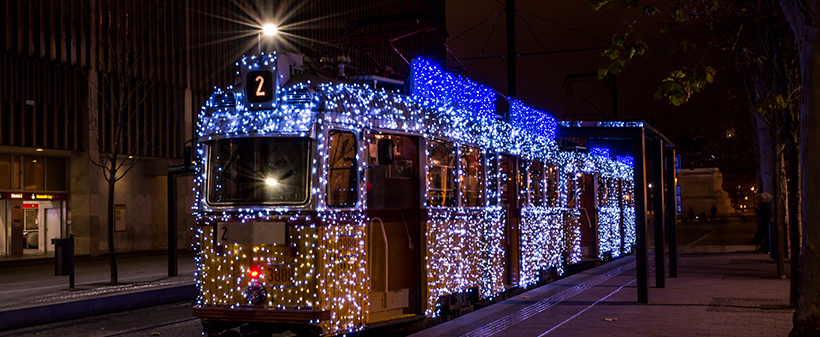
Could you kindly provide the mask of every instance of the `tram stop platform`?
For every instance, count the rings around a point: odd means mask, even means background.
[[[767,255],[757,253],[754,246],[693,246],[685,248],[679,256],[678,278],[666,278],[666,288],[655,288],[654,269],[650,273],[650,289],[649,304],[637,304],[635,257],[631,255],[564,278],[412,335],[416,337],[433,336],[513,336],[517,337],[572,336],[788,336],[792,323],[793,308],[789,308],[789,280],[777,278],[775,262]],[[650,259],[650,269],[655,263]]]
[[[117,254],[118,285],[111,285],[108,256],[75,258],[75,288],[69,288],[69,276],[55,276],[54,257],[40,257],[0,258],[0,331],[76,318],[85,317],[195,299],[196,293],[194,278],[195,265],[193,252],[180,252],[178,258],[178,276],[168,277],[168,252]]]
[[[793,309],[788,306],[789,280],[776,278],[776,265],[768,255],[756,253],[756,246],[727,244],[726,236],[698,228],[686,229],[700,224],[681,227],[702,238],[680,248],[678,278],[666,278],[666,288],[655,288],[654,271],[650,272],[649,304],[637,304],[634,254],[564,278],[417,333],[413,336],[662,336],[787,336],[791,328]],[[179,276],[168,277],[166,252],[118,255],[119,285],[109,285],[108,257],[78,257],[75,261],[75,289],[69,289],[69,276],[54,276],[54,258],[0,259],[0,331],[16,328],[195,299],[196,292],[193,276],[195,269],[193,252],[179,253]],[[717,224],[729,234],[743,224]],[[734,234],[734,243],[747,240],[746,236]]]

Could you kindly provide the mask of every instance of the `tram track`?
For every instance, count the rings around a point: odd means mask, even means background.
[[[109,337],[126,336],[132,334],[148,331],[160,328],[168,327],[194,321],[199,321],[198,316],[189,318],[178,320],[172,322],[168,322],[147,327],[132,329],[127,331],[119,332],[102,336],[103,337]]]

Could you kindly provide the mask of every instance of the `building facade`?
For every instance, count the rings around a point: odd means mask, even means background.
[[[114,193],[115,215],[114,235],[116,251],[160,250],[167,248],[167,166],[183,164],[184,144],[195,136],[196,116],[213,89],[237,83],[234,64],[241,56],[272,50],[299,52],[314,57],[310,66],[328,68],[328,77],[374,74],[401,79],[409,73],[408,61],[417,56],[444,60],[444,3],[439,1],[403,1],[389,4],[374,0],[285,2],[160,0],[138,1],[57,0],[53,1],[6,1],[0,4],[0,144],[0,257],[52,252],[51,239],[75,235],[75,254],[92,256],[107,252],[107,202],[110,193],[104,170],[97,164],[121,166]],[[190,249],[192,241],[193,182],[189,179],[179,179],[177,190],[182,191],[177,206],[179,236],[178,249]],[[263,23],[278,23],[281,34],[266,38],[258,34]],[[338,71],[342,62],[347,66],[345,75]]]

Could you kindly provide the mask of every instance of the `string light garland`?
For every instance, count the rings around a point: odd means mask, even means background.
[[[598,243],[601,250],[618,256],[621,244],[634,245],[634,204],[627,197],[632,190],[632,166],[610,159],[608,149],[594,149],[591,153],[559,151],[555,138],[558,123],[550,115],[512,99],[508,120],[495,114],[497,92],[467,79],[446,73],[429,60],[413,60],[410,95],[351,84],[302,82],[286,86],[276,67],[280,57],[275,53],[246,57],[236,64],[240,78],[251,72],[270,70],[276,78],[274,100],[251,104],[240,87],[216,88],[196,120],[198,134],[195,214],[197,218],[197,306],[224,306],[232,308],[249,306],[247,289],[258,281],[251,272],[266,266],[290,266],[292,285],[266,287],[265,301],[258,308],[283,309],[306,309],[330,312],[330,320],[311,321],[329,335],[363,330],[370,310],[370,281],[368,267],[368,233],[366,164],[367,142],[359,140],[355,148],[355,183],[346,191],[357,196],[355,204],[340,208],[329,207],[326,193],[330,178],[330,131],[338,130],[360,135],[361,130],[390,130],[451,143],[456,157],[463,145],[480,149],[487,180],[482,186],[484,207],[423,205],[426,211],[424,264],[426,268],[426,316],[440,316],[439,298],[477,287],[480,299],[492,298],[505,290],[506,253],[505,243],[507,211],[500,205],[499,183],[511,178],[498,170],[500,153],[518,156],[530,163],[536,161],[555,169],[555,181],[547,181],[546,175],[531,177],[516,198],[522,206],[519,225],[520,275],[516,285],[528,287],[538,283],[539,272],[553,267],[562,275],[566,265],[582,261],[579,201],[582,174],[589,174],[597,178],[604,196],[597,198],[600,231]],[[226,138],[286,136],[310,139],[308,202],[300,205],[267,205],[255,204],[209,205],[207,196],[214,163],[208,159],[214,145]],[[286,244],[261,244],[215,243],[220,223],[285,222]],[[529,204],[526,199],[531,188],[554,185],[555,203]],[[460,178],[470,173],[456,159],[454,175]],[[422,200],[427,200],[432,180],[428,178]],[[425,162],[423,175],[430,177],[430,164]],[[261,270],[258,279],[267,277],[268,270]]]

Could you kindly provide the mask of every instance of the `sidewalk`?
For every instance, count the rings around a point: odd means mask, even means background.
[[[679,255],[679,278],[666,278],[666,289],[655,288],[654,271],[651,275],[650,304],[638,304],[635,280],[634,255],[629,256],[563,279],[418,333],[412,336],[585,336],[787,336],[792,326],[793,309],[788,307],[789,280],[776,278],[776,266],[767,255],[753,253],[754,246],[691,246]]]
[[[195,268],[193,252],[180,252],[178,262],[178,276],[168,277],[167,252],[138,254],[122,254],[117,256],[118,276],[119,285],[109,285],[110,271],[107,256],[93,258],[83,257],[75,259],[75,289],[69,289],[69,276],[54,276],[54,258],[33,258],[22,260],[0,260],[0,327],[0,331],[64,320],[194,299],[196,294],[193,276]]]

